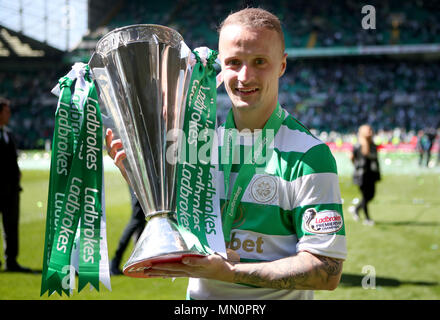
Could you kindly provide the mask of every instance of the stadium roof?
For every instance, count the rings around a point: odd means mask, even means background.
[[[38,59],[59,58],[63,55],[63,51],[57,49],[22,34],[0,25],[0,60],[9,59],[19,60],[24,59]]]

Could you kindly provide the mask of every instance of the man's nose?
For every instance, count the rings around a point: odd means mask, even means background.
[[[250,81],[252,79],[253,75],[252,68],[245,64],[243,64],[239,71],[237,79],[238,79],[238,81],[245,83]]]

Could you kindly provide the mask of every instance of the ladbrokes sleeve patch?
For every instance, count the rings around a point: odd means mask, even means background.
[[[342,228],[343,224],[343,220],[341,214],[333,210],[329,210],[317,211],[313,208],[308,208],[305,212],[303,216],[303,228],[306,232],[316,234],[323,234],[336,233]]]

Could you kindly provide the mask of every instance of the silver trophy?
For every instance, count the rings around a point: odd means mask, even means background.
[[[124,274],[133,277],[146,277],[143,272],[151,263],[179,261],[185,256],[202,255],[197,250],[188,248],[176,226],[176,179],[177,163],[176,159],[170,161],[170,157],[177,157],[177,153],[168,151],[176,142],[166,136],[170,130],[182,128],[184,118],[186,95],[190,81],[191,69],[189,62],[191,51],[184,42],[180,34],[170,28],[157,25],[134,25],[113,30],[102,38],[97,44],[96,50],[89,63],[97,88],[104,126],[113,130],[114,135],[119,136],[127,156],[124,163],[128,179],[137,197],[146,216],[147,224],[123,270]]]

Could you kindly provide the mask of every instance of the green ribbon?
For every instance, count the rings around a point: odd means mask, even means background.
[[[230,242],[230,234],[233,222],[236,216],[237,210],[246,189],[259,167],[264,168],[266,164],[265,160],[268,156],[268,147],[272,142],[284,119],[282,107],[277,102],[277,106],[266,123],[260,134],[256,131],[256,139],[241,166],[236,179],[222,216],[223,220],[223,231],[225,242]],[[223,135],[223,145],[220,152],[221,160],[221,164],[224,173],[225,195],[228,196],[230,183],[230,175],[236,148],[240,146],[236,142],[237,134],[232,109],[230,109],[226,119],[225,128]]]
[[[190,248],[194,248],[202,254],[209,254],[213,252],[208,245],[207,235],[213,228],[211,221],[207,224],[209,217],[207,208],[212,204],[215,188],[211,182],[210,170],[213,166],[210,161],[213,141],[215,136],[216,114],[216,72],[213,66],[218,53],[210,49],[207,59],[206,68],[203,64],[197,52],[193,51],[197,61],[192,72],[187,100],[183,127],[184,139],[180,144],[179,161],[177,167],[177,219],[179,228],[185,241]],[[197,236],[192,238],[191,234]]]
[[[47,279],[47,275],[50,255],[52,248],[54,233],[60,220],[60,214],[65,195],[64,194],[68,180],[68,174],[70,169],[73,156],[74,134],[71,128],[71,119],[70,115],[71,103],[71,90],[72,80],[67,77],[63,77],[59,81],[61,92],[60,97],[55,115],[55,124],[52,147],[52,151],[50,169],[50,176],[46,224],[45,242],[43,264],[41,290],[40,296],[49,290],[49,295],[56,291],[61,295],[61,282],[54,279]]]
[[[85,78],[88,94],[83,107],[82,122],[80,128],[75,127],[73,119],[65,116],[73,113],[76,108],[71,108],[71,92],[72,80],[65,77],[60,80],[61,93],[59,105],[57,109],[50,174],[48,205],[46,225],[46,235],[42,277],[41,296],[49,289],[49,295],[56,291],[61,295],[63,290],[68,296],[70,292],[70,286],[66,286],[66,281],[69,277],[70,272],[72,248],[75,244],[75,237],[79,225],[79,255],[78,260],[79,292],[88,282],[99,291],[99,263],[101,258],[100,253],[102,207],[102,130],[102,122],[95,85],[89,75],[89,70],[87,65]],[[79,120],[77,113],[74,119]]]
[[[97,93],[92,81],[91,86],[84,109],[84,117],[80,140],[83,145],[82,151],[83,157],[82,169],[83,179],[83,196],[81,200],[81,207],[83,210],[81,215],[80,236],[79,267],[78,292],[89,282],[99,292],[99,273],[100,251],[102,204],[102,174],[103,170],[102,155],[102,147],[103,131],[101,114],[99,109]]]

